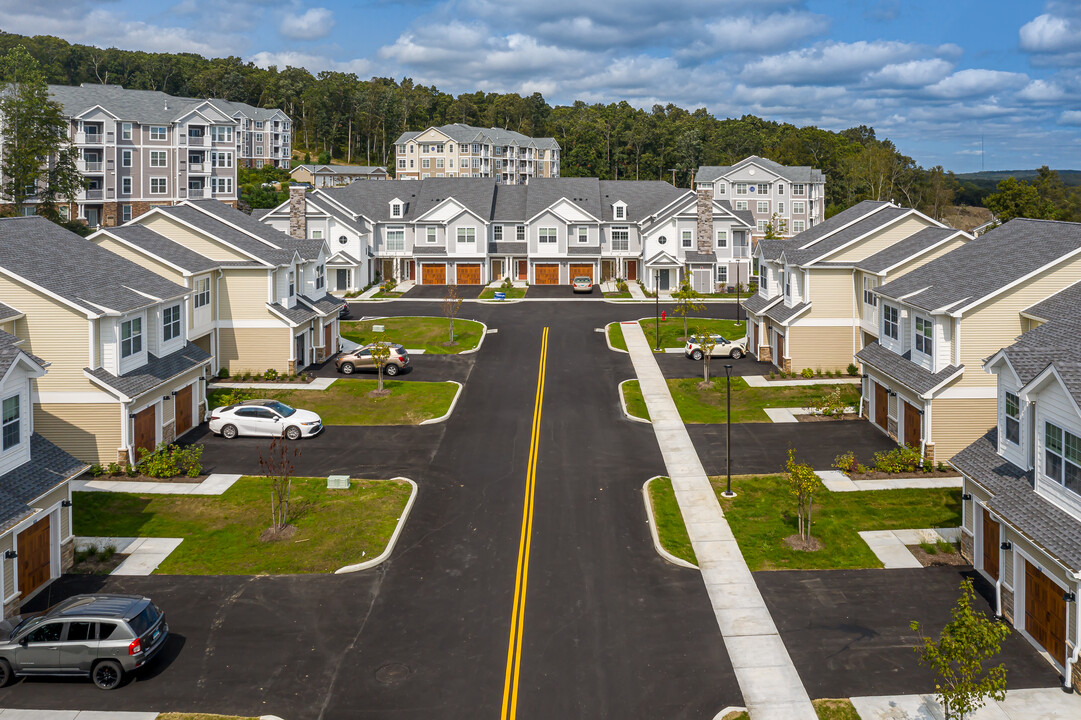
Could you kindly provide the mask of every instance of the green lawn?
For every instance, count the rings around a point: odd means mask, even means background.
[[[381,290],[371,297],[378,299],[397,299],[402,297],[404,293],[398,292],[387,292]]]
[[[839,389],[843,403],[850,406],[858,404],[859,390],[857,385],[813,385],[752,388],[741,378],[732,378],[732,423],[770,422],[763,408],[770,407],[815,407],[826,393]],[[668,379],[667,384],[684,423],[726,423],[726,385],[723,373],[723,359],[714,358],[711,364],[712,389],[698,389],[701,378]],[[631,414],[648,419],[638,380],[623,384],[624,399]]]
[[[655,478],[649,485],[649,495],[659,539],[663,548],[678,558],[697,564],[697,560],[689,539],[669,477]]]
[[[519,299],[525,297],[527,292],[528,288],[513,287],[511,288],[499,288],[498,290],[493,288],[485,288],[479,296],[480,299],[494,299],[495,292],[499,291],[505,293],[507,299]]]
[[[621,323],[615,322],[609,324],[606,329],[608,334],[609,342],[614,348],[625,351],[627,350],[626,344],[620,324]]]
[[[812,553],[789,549],[783,539],[797,533],[795,501],[781,475],[733,477],[733,489],[738,496],[730,500],[720,496],[725,488],[725,477],[711,478],[714,490],[750,570],[880,568],[881,563],[857,533],[861,531],[945,527],[957,527],[961,521],[960,489],[908,489],[833,493],[823,490],[816,495],[812,511],[812,536],[823,542],[823,548]],[[663,546],[678,557],[694,562],[693,556],[677,553],[687,534],[680,518],[672,519],[670,515],[657,525]],[[656,507],[675,502],[670,480],[655,480],[651,487]]]
[[[260,541],[260,534],[269,526],[271,486],[268,478],[243,477],[221,496],[165,495],[143,495],[124,493],[80,492],[75,499],[74,532],[81,536],[185,538],[181,544],[158,568],[156,573],[189,575],[329,573],[344,566],[376,557],[384,550],[410,495],[411,485],[400,481],[357,480],[349,490],[327,490],[325,478],[294,479],[292,486],[295,534],[291,538],[270,542]]]
[[[744,322],[711,318],[704,318],[689,316],[687,320],[687,327],[690,334],[709,332],[720,334],[729,340],[743,338],[746,334],[746,327]],[[660,322],[660,348],[683,347],[686,342],[684,331],[683,318],[674,315],[669,311],[668,318]],[[656,339],[657,320],[651,319],[639,321],[649,345],[653,346]]]
[[[423,421],[446,414],[458,389],[458,385],[448,382],[396,381],[384,378],[384,388],[392,391],[388,397],[372,398],[367,394],[377,388],[377,377],[372,379],[340,379],[325,390],[288,390],[259,392],[259,396],[279,400],[293,407],[301,408],[318,413],[325,425],[416,425]]]
[[[394,317],[360,322],[341,322],[341,336],[360,345],[382,340],[396,343],[410,349],[422,349],[428,354],[454,354],[477,348],[484,331],[483,324],[471,320],[459,319],[454,320],[455,341],[453,345],[447,345],[449,336],[449,320],[444,317]],[[383,325],[386,332],[376,333],[371,331],[372,325]]]
[[[606,298],[615,299],[630,299],[634,297],[629,292],[606,292],[602,295]]]
[[[811,701],[820,720],[860,720],[860,717],[849,699],[816,699]],[[730,713],[721,720],[749,720],[749,714],[745,712]]]

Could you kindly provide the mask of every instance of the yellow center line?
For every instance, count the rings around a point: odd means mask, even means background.
[[[541,412],[543,401],[549,327],[544,327],[542,334],[540,359],[527,470],[527,481],[523,507],[522,526],[516,573],[515,589],[501,715],[501,720],[513,720],[516,716],[526,593],[531,539],[537,458]]]

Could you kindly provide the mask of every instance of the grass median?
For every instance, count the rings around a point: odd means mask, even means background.
[[[811,701],[819,720],[860,720],[860,717],[849,699],[844,698],[840,699],[816,699]],[[746,711],[728,713],[722,720],[749,720],[750,716]]]
[[[399,344],[409,349],[423,349],[426,354],[455,354],[476,348],[479,344],[484,332],[484,326],[478,322],[458,318],[454,321],[455,341],[449,345],[449,320],[444,317],[391,317],[365,321],[341,323],[341,336],[362,345],[378,341],[385,341]],[[385,328],[384,332],[373,332],[372,325],[380,325]]]
[[[108,537],[172,537],[185,539],[158,567],[156,574],[202,575],[330,573],[341,567],[377,557],[386,548],[411,492],[411,484],[399,480],[355,480],[349,490],[328,490],[324,478],[294,478],[292,485],[292,506],[294,510],[289,523],[297,528],[292,536],[268,542],[259,539],[270,524],[271,480],[260,477],[243,477],[221,496],[168,495],[101,492],[80,492],[75,499],[74,533],[81,536]]]
[[[822,403],[826,394],[838,390],[845,405],[857,405],[859,398],[858,385],[813,385],[766,387],[749,387],[741,377],[732,378],[732,423],[770,422],[764,408],[771,407],[813,407]],[[699,388],[700,378],[667,379],[669,390],[683,421],[692,424],[724,423],[727,419],[726,402],[726,385],[721,364],[716,357],[711,364],[711,369],[722,370],[720,378],[714,375],[712,388]],[[633,380],[622,385],[625,400],[630,415],[649,419],[638,380]]]
[[[692,335],[699,333],[717,333],[728,339],[738,339],[744,337],[746,333],[745,322],[719,319],[689,317],[687,324],[688,333]],[[662,350],[666,348],[683,347],[686,342],[682,318],[671,316],[660,322],[660,346]],[[607,329],[609,341],[614,348],[621,350],[628,350],[620,323],[616,322],[608,325]],[[639,321],[648,344],[653,348],[656,343],[656,336],[657,323],[656,319],[647,319]]]
[[[711,478],[711,483],[746,562],[751,570],[881,568],[881,563],[857,533],[861,531],[948,527],[958,527],[961,521],[960,490],[955,488],[879,490],[836,493],[823,490],[815,496],[812,512],[812,536],[822,543],[822,548],[812,552],[794,550],[784,540],[798,532],[795,501],[782,475],[733,477],[733,489],[737,496],[730,499],[722,497],[726,482],[724,477]],[[652,482],[651,495],[661,543],[671,554],[694,563],[693,551],[688,555],[689,544],[681,514],[670,511],[676,501],[670,480],[663,478]]]
[[[483,290],[479,297],[481,299],[495,299],[495,292],[504,292],[506,299],[520,299],[526,296],[528,288],[517,287],[507,288],[489,288]]]

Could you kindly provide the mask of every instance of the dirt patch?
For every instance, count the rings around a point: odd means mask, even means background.
[[[103,558],[96,555],[91,555],[81,560],[77,560],[67,572],[70,574],[87,575],[109,575],[129,556],[125,554],[114,553],[107,558]]]
[[[932,553],[927,552],[922,545],[907,546],[908,549],[924,567],[947,566],[966,566],[970,563],[963,557],[955,546],[950,545],[951,550],[945,551],[939,546],[934,546],[936,551]]]
[[[297,529],[294,525],[288,524],[281,528],[266,528],[260,535],[259,540],[265,543],[281,541],[290,539],[296,534]]]
[[[821,541],[813,536],[806,540],[798,534],[794,534],[784,538],[785,545],[791,549],[803,552],[813,552],[821,549],[824,547]]]
[[[697,383],[696,387],[700,390],[708,390],[714,388],[714,382],[712,381],[707,382],[704,381]]]
[[[878,471],[873,471],[865,473],[848,473],[850,479],[854,481],[866,480],[889,479],[909,479],[932,478],[946,478],[959,477],[960,473],[955,470],[950,469],[941,471],[935,470],[929,472],[919,471],[907,473],[890,473]]]
[[[855,420],[860,418],[859,413],[844,413],[836,415],[800,414],[795,415],[797,422],[816,422],[846,420]]]
[[[375,399],[388,397],[392,392],[388,389],[381,390],[373,390],[367,393],[368,397]]]

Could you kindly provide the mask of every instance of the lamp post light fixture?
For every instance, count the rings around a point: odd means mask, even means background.
[[[727,428],[726,451],[726,474],[727,478],[726,487],[723,497],[728,498],[733,498],[737,495],[731,490],[731,391],[730,374],[733,366],[725,363],[724,367],[726,375],[726,420]]]
[[[659,299],[659,268],[655,272],[655,285],[654,289],[655,293],[655,304],[656,318],[655,322],[656,332],[655,350],[659,352],[660,350],[659,327],[660,320]]]

